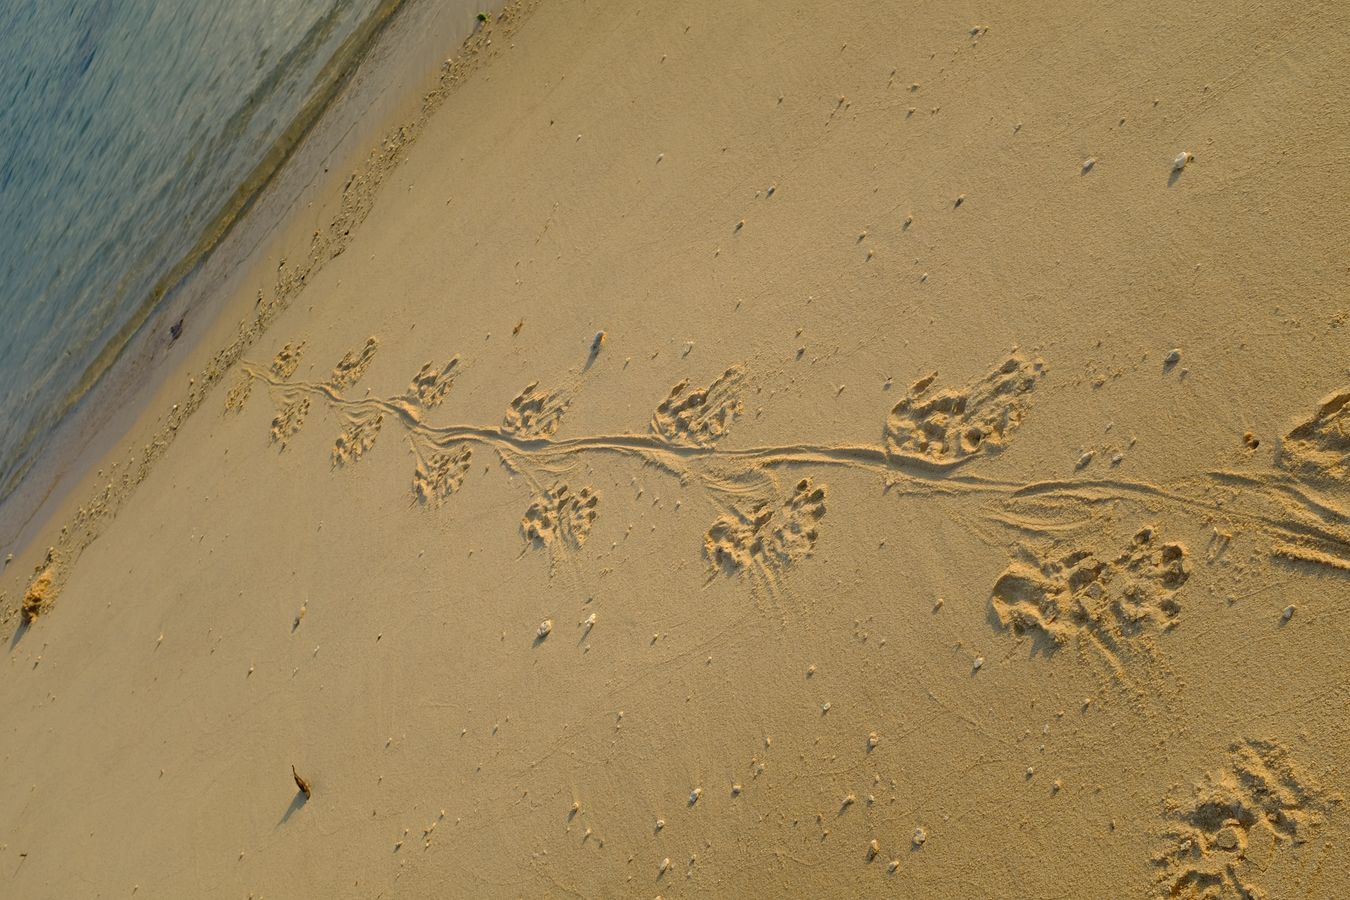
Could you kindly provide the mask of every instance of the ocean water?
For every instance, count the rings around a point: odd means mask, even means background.
[[[11,493],[59,420],[97,379],[158,300],[209,246],[237,207],[240,193],[305,109],[330,88],[334,61],[346,53],[369,22],[392,4],[387,0],[0,0],[0,500]]]

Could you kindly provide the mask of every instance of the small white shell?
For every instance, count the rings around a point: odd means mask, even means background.
[[[1189,151],[1183,151],[1174,159],[1173,166],[1173,171],[1180,171],[1184,169],[1188,163],[1195,158]]]

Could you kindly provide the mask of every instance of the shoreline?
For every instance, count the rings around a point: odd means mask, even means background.
[[[317,90],[222,204],[191,247],[156,282],[120,329],[113,334],[80,376],[70,394],[62,400],[62,410],[55,426],[45,435],[32,435],[20,448],[20,457],[24,460],[6,485],[0,485],[0,509],[32,468],[35,454],[41,455],[67,416],[75,412],[123,355],[144,326],[185,284],[237,227],[277,177],[338,96],[396,15],[413,0],[383,0],[338,48],[316,78]]]
[[[99,374],[65,412],[14,489],[0,503],[0,554],[12,557],[0,574],[0,630],[12,631],[24,582],[47,567],[43,561],[52,548],[70,564],[70,536],[86,528],[101,494],[130,493],[148,471],[146,458],[162,452],[186,416],[175,413],[202,402],[198,382],[246,331],[262,306],[273,316],[323,263],[334,237],[319,247],[323,222],[353,215],[345,208],[354,180],[382,179],[398,160],[379,160],[380,150],[428,115],[427,102],[453,85],[446,83],[473,38],[484,29],[477,19],[480,4],[462,0],[454,10],[428,0],[386,0],[357,31],[372,31],[349,52],[323,102],[308,104],[299,136],[284,136],[249,178],[260,185],[243,184],[215,223],[216,239],[207,237],[175,268],[176,280],[147,310]],[[178,369],[188,381],[186,392],[172,384]],[[287,259],[306,255],[299,277]],[[182,320],[181,337],[169,341],[169,327]],[[107,468],[113,490],[99,490]],[[250,344],[262,336],[266,324],[247,337]],[[498,4],[487,29],[504,14]],[[86,546],[96,535],[86,532],[80,543]]]

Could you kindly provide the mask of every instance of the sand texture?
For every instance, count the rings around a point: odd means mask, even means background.
[[[363,160],[277,264],[244,279],[257,304],[99,468],[95,488],[4,571],[8,666],[0,691],[0,895],[19,897],[1338,897],[1350,895],[1350,666],[1350,278],[1344,210],[1350,198],[1350,114],[1340,73],[1350,71],[1350,9],[1338,4],[741,4],[545,0],[511,5],[458,51],[428,99]]]

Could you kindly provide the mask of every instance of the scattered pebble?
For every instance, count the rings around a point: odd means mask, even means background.
[[[549,636],[553,627],[553,619],[544,619],[537,628],[537,638],[541,640]]]
[[[828,713],[832,705],[829,701],[822,704],[821,709],[822,714]]]
[[[983,666],[985,661],[983,656],[979,656],[974,659],[973,665],[973,671],[979,671]]]
[[[1174,348],[1167,353],[1164,358],[1164,364],[1168,366],[1176,365],[1181,360],[1181,352],[1179,348]]]
[[[875,732],[869,733],[867,744],[869,751],[875,748],[879,743],[879,735]]]
[[[1088,157],[1081,163],[1081,170],[1084,175],[1091,171],[1095,167],[1096,161],[1094,157]]]
[[[1295,611],[1295,605],[1288,605],[1282,610],[1281,616],[1283,621],[1289,621],[1292,617]]]
[[[869,842],[868,849],[868,860],[870,861],[878,855],[880,851],[879,841],[874,838]]]
[[[1080,455],[1075,465],[1075,469],[1082,469],[1088,466],[1095,456],[1095,450],[1087,450]]]
[[[900,865],[900,861],[897,859],[892,859],[888,865],[888,873],[893,874],[897,871]]]
[[[733,783],[731,788],[731,792],[732,796],[739,796],[742,792],[743,789],[741,783]]]
[[[1194,158],[1193,154],[1188,151],[1183,151],[1173,160],[1173,170],[1178,172],[1184,169]]]
[[[912,840],[915,847],[923,846],[928,838],[926,829],[921,826],[915,829]]]
[[[692,790],[688,801],[691,806],[695,805],[700,799],[702,791],[700,787],[697,787]]]

